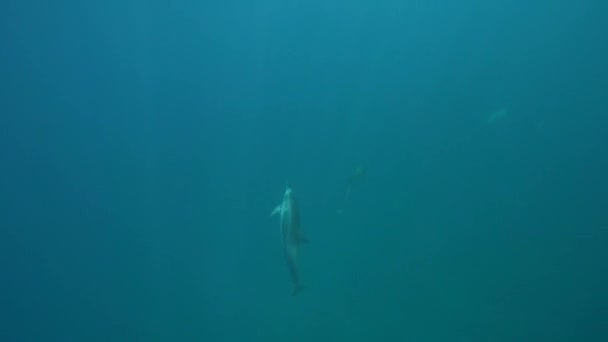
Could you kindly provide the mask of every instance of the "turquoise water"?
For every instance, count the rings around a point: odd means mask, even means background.
[[[0,341],[607,341],[608,153],[608,3],[601,1],[275,1],[226,1],[131,1],[69,2],[3,1],[0,10]],[[305,290],[294,297],[282,253],[278,221],[268,216],[290,184],[300,204],[303,232],[311,242],[299,249],[299,267]]]

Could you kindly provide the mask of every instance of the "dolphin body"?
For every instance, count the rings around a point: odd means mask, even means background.
[[[287,187],[282,202],[272,211],[271,216],[279,215],[280,223],[280,228],[282,239],[283,254],[287,264],[293,286],[292,295],[298,294],[303,288],[300,281],[296,260],[298,247],[303,243],[309,242],[302,235],[300,231],[300,216],[298,207],[291,188]]]

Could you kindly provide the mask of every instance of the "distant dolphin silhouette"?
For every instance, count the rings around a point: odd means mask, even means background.
[[[286,189],[282,202],[272,211],[271,216],[279,215],[282,240],[283,253],[288,267],[293,286],[292,295],[298,294],[303,288],[300,281],[297,265],[297,252],[299,245],[308,241],[302,236],[300,230],[300,216],[298,207],[292,191],[289,185]]]
[[[343,214],[345,210],[345,207],[349,201],[351,196],[352,190],[355,184],[359,182],[361,178],[363,178],[365,174],[365,169],[359,165],[350,176],[346,185],[342,206],[337,209],[336,212],[338,214]]]

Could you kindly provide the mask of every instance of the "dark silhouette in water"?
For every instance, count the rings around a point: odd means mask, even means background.
[[[337,209],[336,213],[341,214],[344,212],[344,208],[348,202],[349,202],[353,187],[359,182],[361,178],[365,176],[365,170],[359,165],[349,177],[346,186],[343,201],[342,207]]]

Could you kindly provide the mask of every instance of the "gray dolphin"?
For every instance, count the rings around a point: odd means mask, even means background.
[[[297,257],[297,251],[300,244],[308,242],[302,235],[300,231],[300,216],[298,207],[291,188],[287,187],[282,202],[272,211],[271,216],[279,214],[282,240],[283,253],[289,270],[291,279],[293,286],[292,295],[296,295],[302,290],[302,286],[300,282],[296,261]]]

